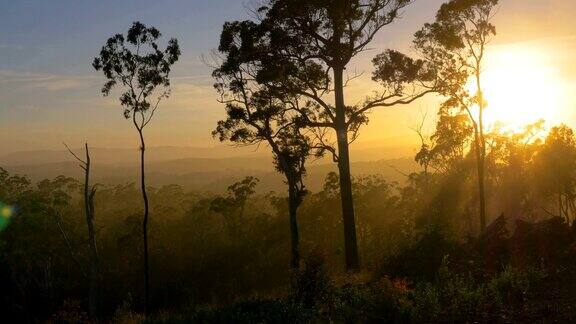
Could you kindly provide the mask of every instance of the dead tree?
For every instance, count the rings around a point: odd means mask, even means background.
[[[99,259],[96,238],[96,232],[94,224],[95,213],[94,202],[96,191],[96,186],[90,186],[90,176],[91,160],[88,145],[89,144],[85,143],[85,160],[83,160],[76,155],[66,144],[64,144],[72,156],[80,163],[80,167],[84,170],[84,204],[87,228],[88,228],[89,248],[89,269],[87,277],[89,284],[89,313],[92,318],[97,317],[98,301],[99,264]]]

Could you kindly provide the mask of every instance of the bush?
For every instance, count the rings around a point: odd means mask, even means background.
[[[330,279],[326,266],[325,256],[320,251],[315,251],[305,258],[304,265],[301,269],[295,271],[292,284],[292,297],[296,302],[301,303],[306,307],[311,308],[320,303],[324,303],[327,297],[330,293],[332,289],[332,285]]]
[[[127,298],[123,303],[121,307],[116,310],[113,317],[111,321],[112,323],[125,324],[134,324],[143,323],[145,316],[132,310],[132,298],[130,293]]]
[[[321,317],[322,321],[337,322],[370,322],[387,323],[410,322],[412,304],[409,298],[409,290],[407,282],[403,280],[391,280],[387,278],[383,278],[377,281],[361,283],[349,283],[335,289],[324,308],[319,314]]]
[[[487,285],[493,300],[497,302],[501,306],[506,305],[511,305],[525,302],[528,296],[534,293],[535,287],[538,283],[544,279],[546,275],[544,271],[536,268],[529,268],[523,271],[510,267],[506,267],[504,271],[490,281]]]
[[[395,277],[401,277],[410,278],[415,281],[420,280],[432,280],[436,277],[444,259],[448,255],[454,254],[458,247],[458,245],[446,238],[446,235],[437,229],[433,229],[423,233],[419,239],[410,247],[393,256],[386,258],[380,270],[381,276],[388,275]]]
[[[449,271],[444,266],[440,271],[438,278],[432,282],[424,282],[419,284],[413,292],[412,297],[415,302],[414,311],[414,317],[420,321],[434,320],[439,318],[457,321],[463,321],[476,318],[481,314],[485,312],[488,304],[489,298],[486,293],[486,287],[481,284],[477,284],[470,275],[461,275]]]
[[[470,274],[466,275],[455,273],[449,270],[447,266],[443,266],[439,272],[439,276],[435,281],[420,283],[412,292],[412,298],[414,302],[413,317],[419,321],[427,321],[440,319],[454,321],[464,321],[476,319],[488,319],[507,308],[513,308],[517,305],[524,305],[527,301],[527,297],[534,293],[535,287],[545,276],[545,272],[533,268],[524,270],[508,267],[488,281],[479,282]]]
[[[87,313],[83,310],[79,301],[75,300],[65,300],[61,308],[54,314],[52,316],[48,323],[76,324],[85,323],[92,323]]]
[[[166,313],[153,319],[146,321],[146,323],[305,323],[311,320],[313,314],[301,304],[297,303],[290,299],[274,299],[270,300],[262,299],[255,299],[244,301],[228,306],[219,308],[205,307],[196,308],[180,313]]]

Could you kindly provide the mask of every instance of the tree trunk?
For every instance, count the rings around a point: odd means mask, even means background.
[[[336,116],[336,130],[338,149],[338,163],[342,209],[344,232],[345,256],[346,270],[353,271],[359,270],[360,266],[358,251],[353,203],[350,167],[349,150],[343,89],[343,68],[337,66],[334,70]]]
[[[299,238],[298,226],[297,217],[297,210],[300,204],[298,195],[297,190],[289,179],[289,210],[290,226],[291,248],[291,267],[294,271],[299,268],[300,261]]]
[[[299,234],[297,214],[297,211],[301,203],[301,197],[299,189],[297,185],[298,178],[293,171],[278,146],[270,136],[268,142],[272,149],[280,164],[282,172],[284,173],[288,187],[289,223],[290,221],[291,257],[290,262],[292,270],[298,270],[300,263],[300,257]]]
[[[141,172],[141,188],[144,205],[143,230],[144,256],[145,298],[145,314],[148,315],[149,313],[150,301],[150,291],[149,268],[149,261],[148,238],[148,229],[149,207],[149,203],[146,189],[145,178],[145,144],[143,134],[141,129],[138,130],[141,142],[141,158],[140,162]]]
[[[84,192],[84,196],[86,219],[88,230],[90,253],[90,267],[88,276],[89,282],[89,313],[92,318],[96,318],[98,309],[98,291],[99,269],[99,264],[96,239],[94,224],[94,201],[95,189],[91,189],[90,184],[90,168],[91,164],[88,146],[87,142],[85,145],[86,155],[85,175]]]
[[[480,213],[480,219],[481,233],[486,227],[486,209],[485,186],[485,170],[486,148],[484,135],[483,122],[484,102],[480,74],[480,64],[478,62],[476,76],[478,103],[479,110],[478,117],[478,126],[476,129],[476,137],[477,159],[478,177]]]
[[[484,183],[484,170],[482,160],[481,146],[480,141],[480,137],[478,127],[475,127],[475,155],[476,159],[478,183],[479,205],[480,229],[480,233],[482,233],[486,227],[485,208]]]

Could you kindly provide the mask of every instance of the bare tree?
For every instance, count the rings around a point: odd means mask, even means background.
[[[80,163],[80,168],[84,169],[84,206],[86,218],[86,222],[88,231],[89,247],[89,271],[87,277],[89,284],[89,313],[91,317],[96,318],[98,314],[98,307],[99,301],[98,297],[99,281],[99,260],[96,236],[96,232],[94,224],[95,215],[94,200],[97,189],[96,186],[90,186],[90,179],[91,161],[88,144],[85,142],[85,160],[81,159],[65,144],[64,144],[72,156]]]

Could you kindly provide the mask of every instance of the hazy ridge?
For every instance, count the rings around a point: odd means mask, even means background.
[[[254,151],[254,148],[232,148],[228,146],[220,146],[211,148],[181,147],[154,147],[147,151],[147,168],[149,184],[155,187],[170,184],[178,184],[188,189],[216,192],[223,192],[228,185],[248,175],[257,176],[261,181],[259,187],[260,192],[274,191],[281,192],[285,190],[282,177],[273,169],[272,158],[263,151]],[[0,166],[12,173],[25,175],[36,181],[61,175],[79,178],[83,172],[67,151],[53,151],[44,150],[13,153],[0,157]],[[391,181],[402,181],[405,176],[401,174],[418,170],[418,165],[410,158],[401,156],[408,156],[406,149],[395,149],[361,148],[353,151],[353,156],[357,157],[351,166],[353,175],[381,174]],[[93,180],[103,184],[115,184],[136,182],[138,174],[138,149],[92,148]],[[326,174],[337,169],[329,158],[310,162],[306,182],[309,189],[315,191],[321,188]],[[385,155],[391,156],[387,159],[359,160],[359,158],[370,159]],[[73,149],[80,155],[81,149]]]

